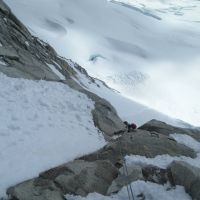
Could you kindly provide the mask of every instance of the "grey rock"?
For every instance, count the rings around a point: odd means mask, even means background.
[[[196,157],[196,153],[190,148],[184,145],[180,144],[173,140],[169,139],[169,137],[164,135],[159,134],[156,137],[152,136],[150,132],[142,130],[135,130],[137,131],[131,133],[127,133],[123,135],[115,141],[111,142],[103,148],[98,151],[91,154],[83,157],[82,159],[84,159],[90,161],[98,159],[96,158],[103,160],[107,159],[111,161],[114,165],[119,166],[120,166],[120,163],[124,156],[129,155],[138,155],[145,156],[149,158],[152,158],[158,155],[167,154],[171,155],[172,156],[185,156],[194,158]]]
[[[170,182],[173,186],[174,184],[171,172],[169,169],[162,169],[158,167],[149,165],[142,168],[142,173],[145,181],[154,182],[152,183],[162,184],[162,185],[168,182]]]
[[[128,173],[125,172],[125,170],[123,166],[120,170],[121,174],[113,181],[107,192],[107,195],[111,195],[111,194],[119,192],[122,188],[123,187],[135,181],[140,180],[144,180],[144,178],[142,172],[142,168],[138,166],[132,166],[127,168]]]
[[[106,101],[96,101],[95,104],[95,110],[92,111],[94,122],[99,129],[107,134],[107,135],[112,136],[114,135],[114,133],[124,129],[125,128],[123,123],[121,119],[120,120],[116,112],[113,107],[110,106],[110,104],[104,102]]]
[[[78,195],[86,196],[88,193],[97,192],[102,194],[106,194],[108,188],[113,180],[117,177],[118,173],[118,171],[110,162],[106,161],[86,162],[81,160],[77,160],[75,161],[67,164],[66,167],[72,172],[71,174],[67,174],[65,173],[58,176],[55,179],[56,184],[62,189],[64,193],[72,193]]]
[[[41,181],[41,180],[34,179],[32,180],[27,181],[15,186],[8,189],[7,192],[9,199],[13,200],[17,199],[18,200],[64,200],[64,197],[61,192],[55,185],[52,181],[45,180]],[[38,184],[35,182],[40,182],[39,181],[44,183],[42,184]]]
[[[0,56],[2,57],[6,57],[12,60],[19,60],[19,57],[16,52],[15,53],[13,49],[12,49],[0,47]]]
[[[63,195],[69,193],[84,196],[91,192],[97,192],[102,194],[106,194],[108,188],[112,182],[118,175],[119,171],[108,161],[104,161],[86,162],[82,160],[76,160],[63,165],[49,170],[45,172],[41,173],[39,177],[22,183],[12,187],[7,190],[7,194],[11,200],[17,199],[20,200],[64,200]]]
[[[171,134],[177,133],[180,134],[186,134],[192,137],[198,141],[200,142],[200,131],[198,129],[186,128],[182,128],[173,126],[168,124],[164,122],[159,121],[154,119],[148,122],[140,127],[139,128],[139,129],[144,130],[150,131],[151,132],[155,132],[168,136]]]
[[[180,185],[184,186],[187,192],[191,195],[194,200],[200,200],[200,168],[199,168],[192,166],[185,162],[179,161],[174,161],[169,167],[169,168],[171,171],[174,182],[176,185]]]

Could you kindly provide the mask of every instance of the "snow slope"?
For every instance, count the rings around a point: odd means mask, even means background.
[[[190,127],[191,129],[190,125],[184,122],[168,116],[141,104],[131,100],[130,99],[125,97],[118,92],[112,89],[105,85],[105,83],[97,79],[90,80],[90,79],[87,74],[82,73],[81,71],[77,69],[76,65],[78,65],[69,60],[65,59],[72,68],[77,72],[75,81],[76,81],[86,89],[94,93],[107,100],[116,108],[117,112],[123,121],[130,121],[130,122],[134,121],[137,125],[138,127],[149,121],[153,119],[160,119],[160,120],[172,125],[181,127],[185,128],[186,127]]]
[[[4,75],[0,74],[0,122],[1,120],[0,132],[0,198],[4,195],[7,188],[18,183],[37,176],[41,172],[74,159],[79,156],[95,151],[105,145],[105,141],[102,135],[94,126],[91,111],[94,107],[94,103],[85,95],[69,88],[68,86],[60,83],[41,81],[33,81],[21,79],[8,78]]]
[[[72,59],[88,70],[90,74],[105,81],[112,87],[120,91],[122,95],[128,96],[129,98],[146,105],[170,116],[181,119],[195,125],[200,126],[200,97],[199,93],[200,81],[199,65],[200,61],[199,57],[200,43],[200,28],[198,25],[200,21],[200,1],[192,0],[185,0],[181,1],[177,0],[111,0],[109,1],[103,0],[10,0],[5,0],[15,13],[29,28],[32,32],[55,47],[59,54]],[[137,72],[148,78],[138,79],[138,76],[132,76],[131,81],[128,75]]]

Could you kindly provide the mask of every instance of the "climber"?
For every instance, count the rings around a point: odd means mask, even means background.
[[[128,131],[129,132],[135,130],[137,127],[138,126],[134,123],[129,124],[127,121],[124,121],[124,125],[125,123],[126,128]]]

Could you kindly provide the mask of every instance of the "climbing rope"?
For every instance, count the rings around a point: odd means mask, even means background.
[[[122,153],[122,145],[120,137],[118,138],[119,144],[120,154],[123,159],[123,171],[124,175],[128,177],[128,168],[125,160]],[[126,186],[128,194],[128,196],[129,200],[132,200],[130,199],[134,200],[134,197],[132,188],[131,184],[132,183],[126,185]]]

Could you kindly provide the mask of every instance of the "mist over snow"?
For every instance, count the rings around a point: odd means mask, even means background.
[[[200,1],[191,0],[124,0],[30,0],[4,0],[19,18],[29,29],[35,35],[48,42],[63,56],[74,60],[87,69],[90,74],[105,81],[112,87],[116,89],[129,98],[173,117],[178,118],[197,126],[200,126],[200,96],[199,92],[200,86],[200,59],[199,55],[200,49]],[[137,74],[130,77],[129,74]]]

